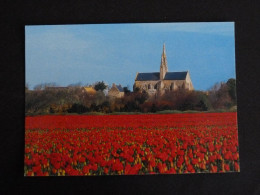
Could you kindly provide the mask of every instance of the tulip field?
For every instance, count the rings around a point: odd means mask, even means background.
[[[25,117],[25,139],[24,176],[78,176],[101,175],[166,174],[201,173],[210,173],[239,172],[240,168],[239,164],[237,118],[237,113],[197,113],[187,114],[150,114],[128,115],[52,115]]]

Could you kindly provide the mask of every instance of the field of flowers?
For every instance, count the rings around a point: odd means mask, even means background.
[[[26,117],[25,122],[25,144],[24,175],[29,176],[44,176],[111,175],[148,174],[166,173],[170,174],[183,173],[213,173],[222,172],[239,171],[238,137],[236,113],[197,113],[195,114],[155,114],[133,115],[104,115],[94,116],[88,115],[44,116]]]

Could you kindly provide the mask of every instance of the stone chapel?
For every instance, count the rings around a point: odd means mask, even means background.
[[[193,85],[190,76],[189,71],[175,72],[168,72],[167,58],[166,57],[165,44],[163,44],[163,50],[161,58],[160,71],[160,72],[143,73],[139,73],[137,72],[133,89],[139,88],[142,91],[147,91],[149,95],[153,95],[157,94],[161,95],[165,93],[167,91],[173,91],[183,88],[181,89],[194,90]]]

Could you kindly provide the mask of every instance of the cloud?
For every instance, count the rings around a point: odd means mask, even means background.
[[[148,29],[146,30],[153,30],[163,32],[187,32],[200,33],[213,34],[233,36],[234,34],[234,22],[195,22],[191,23],[158,23],[148,24],[143,26],[143,27]]]

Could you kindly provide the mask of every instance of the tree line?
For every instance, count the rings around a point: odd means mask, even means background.
[[[80,84],[72,85],[65,87],[57,87],[53,84],[42,84],[35,87],[34,90],[29,90],[27,86],[25,89],[25,112],[27,115],[40,114],[46,114],[55,113],[59,114],[66,113],[77,113],[100,112],[104,113],[123,112],[154,112],[168,110],[178,110],[182,111],[191,110],[201,111],[218,110],[228,110],[235,107],[237,102],[236,95],[236,80],[232,78],[225,82],[217,83],[206,92],[193,90],[192,92],[184,89],[180,89],[175,91],[167,91],[162,95],[149,97],[148,93],[137,88],[133,91],[129,91],[128,87],[123,87],[125,94],[122,98],[112,98],[105,95],[104,90],[107,89],[107,85],[103,81],[95,83],[94,87],[97,92],[94,94],[88,94]]]

